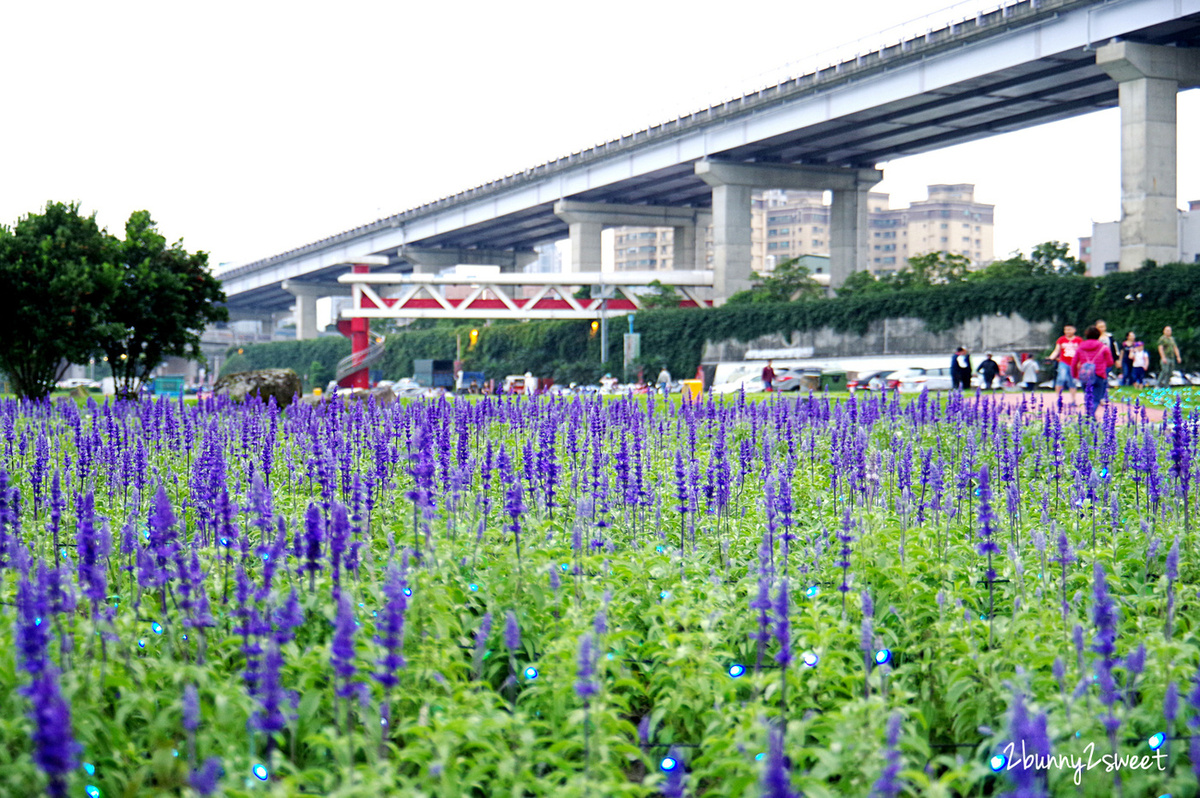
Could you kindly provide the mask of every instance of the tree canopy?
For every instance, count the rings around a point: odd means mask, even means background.
[[[735,293],[727,300],[728,305],[787,302],[799,299],[813,299],[825,296],[825,289],[812,278],[811,271],[799,262],[799,258],[792,258],[778,263],[770,274],[760,278],[751,289]]]
[[[225,300],[219,281],[208,272],[206,252],[188,253],[180,241],[168,246],[147,210],[133,212],[126,224],[124,241],[117,242],[119,282],[106,307],[104,324],[97,328],[97,346],[108,358],[120,395],[133,398],[153,370],[168,356],[202,357],[199,334],[206,324],[227,319],[227,311],[216,304]]]
[[[42,213],[32,213],[20,218],[12,229],[0,225],[0,368],[11,377],[15,391],[23,396],[46,397],[71,362],[84,362],[95,350],[95,333],[116,286],[116,274],[111,265],[114,256],[112,239],[97,225],[94,216],[80,216],[78,204],[49,203]]]
[[[208,323],[227,319],[227,311],[217,304],[225,299],[218,280],[208,272],[206,253],[188,253],[179,242],[168,246],[146,210],[131,214],[123,242],[99,227],[93,216],[81,216],[78,204],[50,203],[40,212],[23,216],[11,230],[0,226],[0,369],[10,375],[18,394],[38,398],[47,396],[71,362],[81,363],[101,351],[107,355],[121,394],[134,397],[141,382],[169,355],[200,357],[199,333]]]

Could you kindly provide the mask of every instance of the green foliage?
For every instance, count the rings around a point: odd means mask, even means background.
[[[226,359],[220,370],[220,376],[250,370],[269,368],[289,368],[300,375],[307,391],[315,387],[324,388],[328,381],[333,378],[338,361],[350,354],[351,347],[349,339],[342,336],[328,336],[304,341],[284,341],[235,347],[228,350]]]
[[[913,256],[908,259],[909,268],[884,279],[899,289],[957,284],[967,279],[970,261],[965,255],[939,251]]]
[[[1055,277],[1084,275],[1086,265],[1068,254],[1069,245],[1063,242],[1049,241],[1035,246],[1030,257],[1026,258],[1019,250],[1006,259],[994,262],[984,269],[970,275],[971,279],[1014,279],[1034,277]]]
[[[203,357],[200,347],[200,332],[210,323],[228,319],[228,311],[218,304],[226,299],[220,283],[208,270],[206,252],[188,253],[180,241],[168,246],[165,238],[158,231],[148,211],[133,212],[127,221],[125,241],[115,243],[119,284],[102,309],[105,325],[98,327],[97,347],[106,354],[120,395],[137,397],[140,386],[167,356]]]
[[[799,258],[793,258],[778,263],[770,274],[758,280],[751,289],[736,293],[728,299],[728,304],[738,305],[786,302],[802,299],[815,299],[824,296],[825,289],[812,278],[811,272],[807,267],[800,264]]]
[[[103,321],[103,310],[116,287],[117,277],[112,265],[114,255],[111,238],[97,225],[94,216],[81,217],[78,205],[49,202],[42,213],[32,213],[19,219],[12,230],[0,225],[0,368],[10,376],[15,391],[21,395],[38,398],[47,396],[70,362],[84,362],[95,350],[97,328]]]
[[[649,309],[671,307],[676,307],[683,298],[673,287],[662,284],[660,280],[655,280],[648,284],[650,288],[654,289],[654,293],[648,293],[641,296],[641,300],[644,306]]]
[[[673,375],[691,375],[699,364],[706,341],[732,340],[747,341],[765,335],[812,331],[827,327],[843,333],[864,334],[872,322],[905,317],[921,319],[932,332],[945,331],[979,316],[1017,314],[1029,320],[1085,326],[1102,317],[1119,340],[1131,328],[1145,340],[1156,339],[1163,326],[1172,325],[1188,370],[1200,366],[1200,267],[1190,264],[1175,264],[1097,278],[1073,277],[958,281],[951,284],[915,286],[901,291],[894,283],[859,277],[863,290],[840,291],[837,298],[820,301],[731,304],[708,310],[665,308],[636,313],[635,328],[642,336],[642,361],[656,371],[665,362]],[[610,364],[599,364],[599,339],[590,335],[589,322],[518,322],[479,327],[480,339],[474,350],[467,350],[469,327],[401,332],[387,337],[387,356],[381,368],[386,379],[411,376],[413,358],[454,358],[457,334],[462,342],[465,369],[484,371],[490,378],[528,371],[563,382],[592,382],[607,370],[615,373],[621,366],[619,345],[610,342]],[[315,357],[293,358],[288,341],[246,348],[263,354],[257,367],[290,367],[302,374]],[[250,367],[231,360],[221,373]]]

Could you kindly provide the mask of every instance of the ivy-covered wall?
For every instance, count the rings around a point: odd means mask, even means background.
[[[977,280],[954,285],[789,303],[728,306],[711,310],[649,310],[636,314],[635,329],[642,334],[642,361],[650,372],[665,363],[675,375],[691,375],[700,361],[705,342],[731,339],[745,341],[764,335],[816,330],[826,327],[849,334],[863,334],[873,321],[918,317],[932,332],[944,331],[983,315],[1017,314],[1033,322],[1074,323],[1080,330],[1101,317],[1119,339],[1132,328],[1151,348],[1165,325],[1172,325],[1188,369],[1200,367],[1200,264],[1174,264],[1102,277],[1048,277],[1012,280]],[[480,326],[476,347],[469,347],[470,326],[402,332],[387,336],[387,355],[380,368],[386,379],[412,376],[414,358],[454,358],[460,341],[465,367],[493,378],[528,371],[563,382],[592,382],[607,370],[617,374],[621,365],[621,335],[627,327],[621,318],[610,325],[610,360],[606,367],[599,364],[599,341],[588,322],[518,322]],[[221,373],[266,367],[289,367],[310,378],[305,385],[321,385],[331,377],[337,361],[350,352],[345,338],[324,338],[311,341],[271,343],[245,347],[243,356],[231,355]]]

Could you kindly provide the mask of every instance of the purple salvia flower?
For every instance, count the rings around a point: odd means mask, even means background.
[[[511,652],[517,652],[520,648],[520,631],[516,614],[510,610],[506,614],[506,621],[504,633],[504,640],[506,648]]]
[[[200,719],[200,712],[198,695],[198,691],[194,684],[190,683],[185,686],[182,702],[183,711],[182,714],[182,724],[185,731],[194,732],[199,729]]]
[[[885,757],[887,762],[879,778],[873,786],[872,795],[881,798],[897,798],[903,790],[903,783],[898,779],[901,766],[901,756],[898,746],[900,733],[902,726],[902,716],[897,710],[889,718],[887,729],[887,750]]]
[[[70,707],[60,691],[57,674],[53,668],[46,668],[37,675],[31,685],[21,690],[31,700],[32,710],[27,714],[34,726],[32,734],[34,763],[48,776],[47,794],[53,798],[65,798],[68,794],[68,774],[78,766],[78,755],[82,749],[73,736],[71,725]]]
[[[1011,762],[1006,770],[1016,789],[1004,795],[1014,798],[1044,798],[1048,795],[1035,767],[1025,767],[1024,761],[1027,756],[1035,757],[1034,761],[1050,756],[1050,744],[1047,732],[1047,717],[1043,712],[1031,718],[1021,693],[1017,692],[1014,697],[1010,721],[1011,751],[1006,745],[1005,752]]]
[[[782,579],[780,585],[774,605],[775,623],[774,635],[781,648],[774,659],[783,668],[787,668],[791,661],[791,648],[788,587],[787,579]]]
[[[678,765],[666,773],[664,785],[661,790],[662,798],[682,798],[685,794],[685,776],[683,767]],[[681,762],[680,755],[676,747],[672,746],[668,751],[668,756],[677,762]]]
[[[200,768],[192,771],[189,776],[189,784],[198,794],[204,798],[212,795],[216,790],[222,774],[222,766],[219,758],[214,756],[207,759]]]
[[[797,798],[797,793],[792,790],[789,766],[784,752],[783,731],[773,725],[769,732],[769,748],[761,780],[761,798]]]
[[[49,627],[49,607],[42,582],[35,577],[32,581],[26,573],[18,583],[16,593],[16,605],[15,644],[17,651],[17,664],[24,670],[36,678],[49,666],[48,649],[50,640]]]
[[[283,663],[283,656],[277,643],[273,642],[269,645],[264,657],[258,698],[260,703],[261,711],[254,714],[253,724],[256,729],[269,735],[282,730],[285,726],[287,719],[282,710],[283,703],[286,699],[286,694],[282,686],[280,673]]]
[[[587,704],[590,698],[598,693],[600,687],[594,679],[596,663],[596,654],[593,636],[590,632],[581,637],[579,645],[578,656],[577,680],[575,684],[575,689],[578,696]]]
[[[1108,714],[1103,720],[1115,753],[1116,745],[1116,733],[1121,721],[1115,716],[1114,707],[1118,699],[1116,687],[1112,672],[1116,659],[1117,611],[1115,604],[1108,592],[1105,572],[1101,563],[1097,561],[1094,567],[1094,591],[1093,619],[1096,629],[1091,650],[1099,656],[1096,673],[1101,695],[1101,702],[1108,708]]]
[[[334,634],[331,646],[331,664],[337,676],[341,677],[342,683],[336,690],[337,697],[348,698],[355,693],[349,682],[356,673],[354,639],[357,627],[354,617],[351,603],[347,594],[342,593],[339,602]]]
[[[407,608],[406,583],[404,577],[404,567],[398,568],[394,564],[389,567],[383,589],[386,602],[380,613],[380,620],[375,642],[385,649],[385,655],[377,661],[378,670],[373,677],[388,691],[399,683],[395,672],[407,664],[403,656],[404,626]]]
[[[488,638],[491,633],[493,617],[491,612],[486,612],[482,617],[478,628],[475,634],[475,641],[474,658],[476,679],[481,678],[482,672],[482,663]]]

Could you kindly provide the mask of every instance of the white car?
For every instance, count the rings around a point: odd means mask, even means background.
[[[57,383],[56,387],[61,390],[70,390],[79,387],[87,388],[96,387],[99,385],[92,380],[85,378],[70,378]]]
[[[931,369],[912,369],[908,370],[898,378],[898,389],[901,394],[919,393],[923,390],[938,391],[948,391],[952,389],[952,381],[949,367]],[[890,380],[895,375],[889,375]]]

